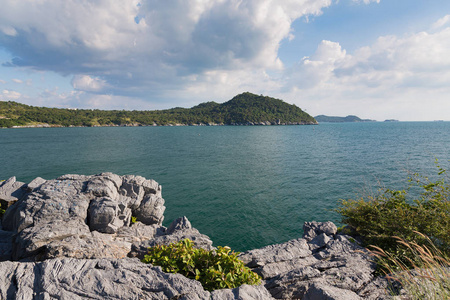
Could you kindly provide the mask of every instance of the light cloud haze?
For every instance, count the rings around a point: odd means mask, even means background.
[[[437,1],[429,1],[426,6],[419,1],[341,0],[296,0],[277,1],[269,0],[137,1],[89,1],[85,0],[61,1],[3,0],[0,12],[0,101],[11,100],[39,106],[115,109],[160,109],[178,106],[190,107],[206,101],[223,102],[244,91],[277,97],[305,109],[311,114],[345,115],[354,114],[364,118],[414,120],[450,119],[450,18],[444,12],[450,5]],[[417,29],[417,23],[424,25]]]

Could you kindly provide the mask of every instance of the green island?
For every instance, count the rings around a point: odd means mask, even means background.
[[[314,117],[317,121],[318,122],[340,123],[357,122],[376,122],[375,120],[367,119],[362,119],[358,117],[353,115],[349,115],[345,117],[332,116],[320,115],[319,115]]]
[[[150,126],[179,125],[284,125],[317,124],[315,119],[295,105],[291,105],[281,100],[270,97],[245,92],[222,104],[211,102],[202,103],[191,108],[175,108],[164,110],[144,111],[81,109],[67,109],[38,107],[30,106],[11,101],[5,102],[0,102],[0,128],[25,127],[60,127],[83,126],[87,127],[100,126]]]

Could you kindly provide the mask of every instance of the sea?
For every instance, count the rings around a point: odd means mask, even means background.
[[[29,182],[36,177],[52,179],[64,174],[97,174],[103,172],[112,172],[120,175],[133,174],[156,180],[161,185],[166,207],[164,225],[168,226],[175,218],[186,216],[195,228],[212,239],[215,246],[230,246],[233,250],[243,251],[302,237],[304,221],[332,221],[340,225],[341,217],[332,210],[338,207],[341,200],[354,199],[375,194],[380,188],[403,189],[408,186],[407,177],[415,171],[431,178],[437,174],[436,161],[445,168],[450,162],[450,122],[369,122],[365,123],[325,123],[307,126],[231,126],[129,127],[55,128],[21,128],[0,130],[0,179],[7,179],[15,175],[18,181]]]

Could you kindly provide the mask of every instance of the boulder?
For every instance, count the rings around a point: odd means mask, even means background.
[[[211,292],[211,300],[232,300],[236,299],[243,300],[267,300],[274,299],[263,285],[243,285],[233,289],[224,289],[216,290]]]
[[[335,224],[329,221],[327,222],[319,222],[314,221],[310,222],[305,222],[303,226],[303,232],[304,230],[303,238],[307,240],[307,241],[311,241],[313,239],[317,236],[323,233],[329,236],[334,236],[337,232],[337,228]]]
[[[16,181],[16,177],[12,177],[4,181],[0,182],[0,202],[4,208],[10,206],[17,201],[23,197],[26,193],[26,185],[25,183]]]

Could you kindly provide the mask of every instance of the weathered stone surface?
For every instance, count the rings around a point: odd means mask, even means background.
[[[243,285],[233,289],[226,289],[216,290],[211,293],[211,300],[231,300],[235,299],[244,300],[267,300],[274,299],[267,290],[261,285],[256,286],[250,285]]]
[[[165,210],[164,201],[159,195],[149,194],[144,198],[139,206],[135,211],[135,215],[137,220],[143,223],[148,225],[157,224],[162,224],[164,217],[163,215]]]
[[[87,216],[87,212],[89,205],[89,199],[82,192],[84,189],[84,182],[69,180],[48,180],[33,192],[27,195],[7,209],[3,217],[3,225],[5,230],[19,232],[31,225],[35,226],[41,222],[47,222],[55,220],[64,220],[78,218],[84,222]]]
[[[26,192],[25,187],[25,183],[16,181],[16,177],[12,177],[2,182],[0,182],[0,201],[4,203],[7,207],[11,205],[15,202],[23,197]]]
[[[81,260],[75,259],[53,259],[37,263],[0,262],[0,299],[121,299],[210,299],[210,293],[204,290],[199,282],[184,277],[178,274],[164,274],[159,267],[152,267],[142,263],[136,259],[125,258],[120,260],[108,259]]]
[[[196,229],[192,227],[189,221],[186,217],[182,217],[177,219],[173,221],[169,227],[170,230],[160,227],[156,232],[153,238],[146,240],[138,242],[133,243],[129,257],[137,257],[142,259],[147,252],[149,247],[152,247],[158,245],[167,245],[171,243],[175,243],[187,238],[194,242],[194,246],[198,248],[202,248],[208,250],[213,250],[212,242],[208,236],[202,234]]]
[[[278,245],[272,245],[242,253],[239,257],[265,280],[261,286],[242,286],[238,288],[207,292],[195,281],[187,279],[180,275],[164,274],[161,269],[142,264],[137,260],[131,260],[125,257],[143,257],[151,246],[176,242],[189,237],[198,248],[213,249],[211,240],[194,228],[186,217],[177,219],[167,228],[161,225],[165,208],[160,186],[155,181],[132,175],[120,176],[110,173],[89,176],[68,174],[53,180],[45,180],[38,177],[27,185],[15,182],[15,178],[1,184],[3,192],[12,194],[19,189],[18,201],[7,209],[2,221],[4,231],[0,230],[0,261],[12,259],[31,262],[0,262],[0,299],[79,299],[83,298],[102,299],[272,299],[387,299],[386,281],[374,278],[375,267],[366,251],[348,236],[336,234],[336,227],[333,223],[306,222],[304,226],[304,236]],[[132,214],[139,221],[131,225]]]
[[[43,252],[45,247],[50,243],[54,241],[58,241],[71,236],[85,236],[90,234],[89,227],[78,219],[70,219],[65,221],[61,220],[57,220],[44,223],[42,222],[37,226],[33,226],[26,228],[16,235],[14,240],[12,257],[14,260],[18,260],[33,256],[37,256]]]
[[[332,239],[324,233],[321,233],[312,239],[309,243],[309,247],[312,251],[323,247],[327,245],[327,243]]]
[[[185,215],[182,217],[177,219],[172,222],[167,229],[166,234],[171,234],[175,232],[176,231],[183,230],[187,230],[192,229],[192,226],[190,222]]]
[[[27,189],[27,192],[31,193],[32,192],[37,189],[43,184],[47,181],[46,180],[40,177],[38,177],[36,178],[26,185]]]
[[[332,286],[316,283],[315,283],[310,286],[302,299],[305,300],[357,300],[361,299],[357,294],[351,291],[337,288]]]
[[[323,233],[329,236],[334,236],[337,232],[337,228],[335,224],[329,221],[327,222],[318,222],[314,221],[310,222],[305,222],[303,226],[304,233],[302,237],[308,241],[310,241],[313,239],[317,236]]]
[[[299,258],[304,258],[312,254],[307,243],[305,239],[295,239],[282,244],[270,245],[259,249],[251,250],[243,253],[238,257],[251,267],[260,267],[270,263],[274,263],[286,261]]]

